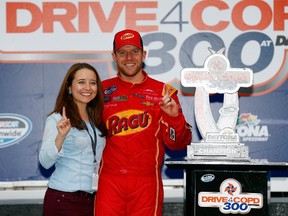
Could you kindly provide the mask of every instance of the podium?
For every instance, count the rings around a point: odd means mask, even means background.
[[[181,158],[183,159],[166,159],[165,164],[168,168],[175,169],[182,169],[185,171],[184,180],[184,216],[213,216],[236,215],[259,216],[269,216],[269,206],[270,190],[269,186],[270,176],[270,171],[275,170],[288,170],[288,163],[284,162],[272,162],[257,160],[252,160],[248,162],[244,161],[235,161],[189,160]]]
[[[233,215],[264,216],[269,216],[269,210],[268,206],[270,194],[269,179],[270,181],[270,171],[275,170],[287,170],[288,164],[285,162],[269,162],[265,159],[259,160],[252,160],[249,155],[249,150],[248,146],[240,142],[240,138],[236,129],[239,111],[239,101],[238,94],[239,88],[246,87],[251,87],[253,83],[253,71],[248,68],[231,68],[229,59],[223,55],[225,48],[216,51],[209,47],[211,53],[205,61],[203,68],[184,68],[181,72],[181,84],[185,87],[196,87],[195,93],[194,106],[196,123],[202,139],[187,146],[187,157],[184,159],[168,159],[164,162],[169,168],[178,169],[183,169],[185,172],[184,195],[184,215],[189,216],[210,216]],[[211,108],[209,98],[211,94],[223,94],[223,105],[219,110],[219,119],[215,121]]]

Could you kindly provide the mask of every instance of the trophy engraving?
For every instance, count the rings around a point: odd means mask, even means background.
[[[235,130],[238,116],[239,106],[238,91],[240,87],[248,87],[252,85],[253,75],[253,70],[246,68],[231,68],[229,60],[223,55],[225,48],[223,48],[216,52],[210,48],[211,55],[205,60],[203,68],[184,68],[181,72],[181,84],[185,87],[196,87],[194,100],[195,116],[197,126],[203,139],[197,143],[192,143],[187,148],[187,159],[211,159],[250,160],[248,147],[239,142],[239,137]],[[223,105],[219,112],[220,115],[217,124],[214,120],[210,105],[209,94],[224,94]]]

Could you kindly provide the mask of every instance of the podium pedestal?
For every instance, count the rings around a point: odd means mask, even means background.
[[[288,163],[284,162],[271,162],[256,160],[241,162],[243,161],[222,161],[200,160],[172,159],[167,159],[164,164],[169,168],[185,170],[184,195],[184,215],[189,216],[205,216],[211,215],[215,216],[228,215],[269,216],[269,212],[268,203],[269,205],[270,192],[269,188],[270,172],[272,170],[288,170]]]

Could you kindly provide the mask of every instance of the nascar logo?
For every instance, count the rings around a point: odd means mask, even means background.
[[[2,148],[10,146],[20,142],[20,141],[24,139],[29,135],[32,130],[32,125],[31,121],[27,118],[21,115],[15,114],[0,114],[0,148]]]

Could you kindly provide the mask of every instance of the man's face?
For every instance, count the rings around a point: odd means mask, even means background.
[[[131,45],[125,45],[119,49],[114,53],[115,52],[112,53],[113,59],[116,63],[119,71],[121,73],[121,77],[125,80],[134,80],[140,72],[141,74],[142,67],[142,63],[144,60],[146,56],[146,51],[144,51],[135,46]]]

